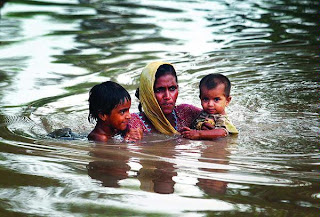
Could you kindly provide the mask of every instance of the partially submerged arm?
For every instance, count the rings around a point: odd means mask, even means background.
[[[213,139],[222,137],[226,137],[228,135],[228,131],[227,130],[223,128],[219,128],[204,130],[197,130],[191,129],[187,127],[184,127],[182,132],[180,133],[186,138],[195,140],[200,139]]]
[[[140,128],[130,128],[125,137],[125,139],[126,141],[135,142],[142,139],[143,137],[143,130]]]

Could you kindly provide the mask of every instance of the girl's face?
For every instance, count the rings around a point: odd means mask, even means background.
[[[131,116],[129,110],[131,106],[131,101],[125,100],[125,102],[116,106],[111,112],[110,115],[106,115],[107,117],[107,125],[108,123],[110,127],[114,129],[123,131],[124,130],[127,128],[128,122],[130,120]]]
[[[171,114],[175,106],[176,101],[178,96],[178,85],[174,76],[170,74],[165,74],[157,79],[155,82],[154,87],[154,93],[157,101],[162,111],[165,115]]]

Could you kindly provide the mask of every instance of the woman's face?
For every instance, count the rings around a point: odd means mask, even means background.
[[[165,115],[171,114],[175,106],[176,101],[178,96],[178,85],[174,76],[170,74],[165,74],[157,79],[155,82],[154,87],[154,91],[156,99],[160,107]]]

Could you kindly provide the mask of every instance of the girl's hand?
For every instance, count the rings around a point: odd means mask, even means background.
[[[184,138],[193,139],[198,139],[200,138],[200,134],[198,130],[194,130],[189,128],[190,127],[185,127],[183,128],[181,133]]]
[[[142,139],[143,137],[143,133],[142,129],[138,128],[132,128],[128,130],[130,131],[126,134],[125,139],[127,141],[131,142],[135,142]]]

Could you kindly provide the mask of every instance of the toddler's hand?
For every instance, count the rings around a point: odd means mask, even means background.
[[[187,127],[185,127],[183,128],[181,133],[183,137],[190,139],[199,139],[200,137],[199,131],[198,130],[194,130]]]
[[[211,130],[215,128],[215,126],[208,122],[204,122],[201,128],[201,130]]]
[[[126,134],[125,140],[127,141],[134,142],[135,142],[142,139],[143,137],[143,131],[141,129],[137,128],[132,128],[128,130],[130,131]]]

